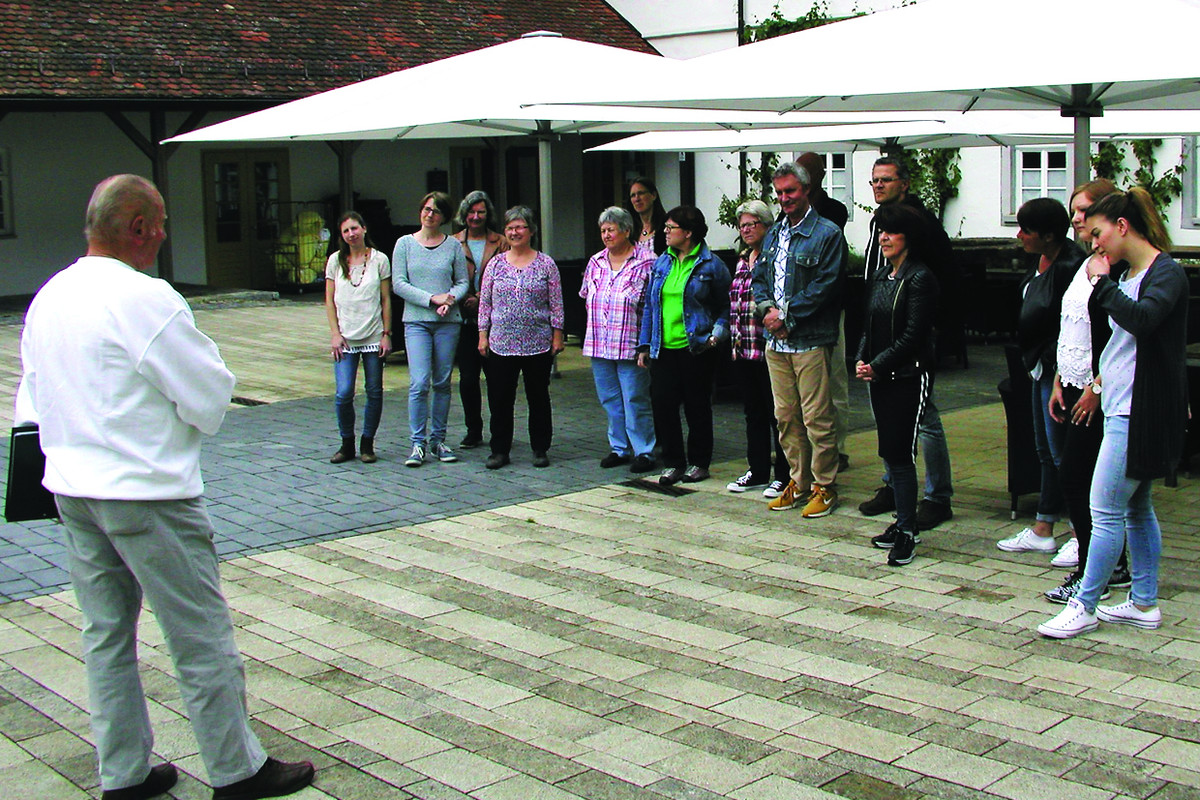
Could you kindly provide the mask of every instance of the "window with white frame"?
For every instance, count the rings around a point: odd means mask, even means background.
[[[1200,137],[1193,136],[1183,140],[1185,172],[1182,178],[1183,184],[1181,228],[1200,228]]]
[[[11,176],[9,155],[7,148],[0,148],[0,236],[10,236],[15,234],[11,196]]]
[[[1016,213],[1019,207],[1030,200],[1041,197],[1050,197],[1067,205],[1071,188],[1070,183],[1072,171],[1071,156],[1068,148],[1064,146],[1050,148],[1028,147],[1013,147],[1007,149],[1007,160],[1009,167],[1005,169],[1003,223],[1016,224]]]
[[[848,210],[850,220],[854,218],[852,168],[852,159],[851,154],[843,153],[828,153],[823,156],[825,164],[826,174],[821,184],[828,195],[844,204]]]

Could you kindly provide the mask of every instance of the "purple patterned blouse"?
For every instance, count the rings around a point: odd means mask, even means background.
[[[613,360],[631,360],[635,358],[641,323],[641,316],[648,279],[655,260],[652,251],[636,247],[619,271],[615,272],[611,269],[608,250],[603,250],[591,257],[584,273],[580,295],[586,301],[587,325],[583,349],[583,356]]]
[[[562,330],[564,326],[564,311],[560,275],[555,261],[540,251],[528,266],[517,268],[508,262],[511,252],[497,254],[489,263],[485,271],[479,295],[478,318],[479,331],[487,331],[490,351],[502,356],[524,356],[541,354],[551,350],[554,329]]]

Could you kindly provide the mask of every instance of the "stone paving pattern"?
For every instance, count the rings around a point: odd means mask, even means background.
[[[518,442],[514,467],[489,474],[478,450],[459,464],[403,469],[403,366],[385,372],[387,444],[379,465],[334,467],[329,368],[320,354],[324,323],[315,305],[284,303],[196,313],[239,376],[238,395],[272,404],[232,410],[220,435],[209,442],[204,467],[224,560],[222,572],[246,662],[253,723],[274,755],[316,761],[318,782],[296,798],[463,800],[781,800],[827,798],[1200,798],[1200,589],[1195,482],[1154,490],[1165,537],[1161,592],[1165,626],[1156,632],[1111,626],[1067,643],[1043,640],[1033,627],[1056,611],[1039,593],[1062,578],[1043,555],[1001,553],[993,543],[1014,530],[1004,489],[1003,411],[994,401],[999,359],[974,351],[972,369],[945,373],[940,392],[956,470],[955,519],[928,535],[910,566],[891,570],[868,540],[883,527],[853,509],[877,484],[873,437],[859,402],[842,507],[825,520],[803,521],[797,511],[771,513],[758,495],[730,496],[722,486],[743,470],[737,403],[720,404],[715,478],[678,497],[645,490],[595,465],[604,448],[603,418],[576,350],[563,359],[564,378],[552,385],[559,427],[550,470],[533,470]],[[0,785],[6,798],[98,798],[75,598],[43,571],[57,569],[56,525],[3,527],[9,601],[0,606]],[[157,736],[156,753],[181,767],[178,800],[210,796],[160,633],[148,609],[141,629],[143,674]],[[0,326],[0,347],[14,354],[18,326]],[[11,390],[16,366],[6,361],[0,391]]]

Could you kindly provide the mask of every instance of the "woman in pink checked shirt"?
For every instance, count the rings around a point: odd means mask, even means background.
[[[647,282],[655,256],[647,249],[635,247],[631,240],[634,228],[633,217],[622,208],[608,207],[599,216],[600,234],[606,248],[591,257],[584,273],[580,295],[586,301],[587,323],[582,355],[590,358],[598,398],[608,417],[607,435],[611,451],[599,462],[602,468],[611,468],[632,462],[631,473],[646,473],[654,468],[655,433],[649,392],[649,372],[637,366],[635,358]]]

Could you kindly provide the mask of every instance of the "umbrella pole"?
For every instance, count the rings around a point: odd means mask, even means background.
[[[551,253],[554,246],[552,168],[551,157],[551,142],[549,136],[542,136],[538,138],[539,196],[540,207],[539,211],[541,234],[541,248],[543,252]]]
[[[1074,118],[1074,185],[1079,186],[1091,180],[1090,121],[1090,116],[1080,114]]]

